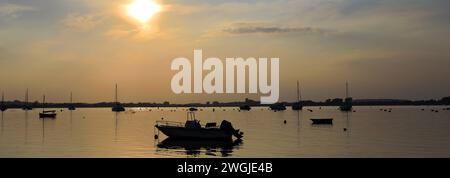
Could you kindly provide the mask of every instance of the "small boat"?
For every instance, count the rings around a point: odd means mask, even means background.
[[[42,112],[39,113],[39,118],[54,118],[52,119],[56,118],[56,110],[50,110],[46,111],[45,108],[45,94],[43,97],[42,110],[43,108]]]
[[[312,122],[312,124],[317,125],[328,125],[333,124],[333,119],[331,118],[322,118],[320,119],[310,119]]]
[[[201,125],[199,120],[195,119],[195,112],[187,112],[187,120],[184,124],[180,122],[161,121],[157,121],[155,127],[170,138],[185,139],[230,139],[234,136],[240,140],[243,136],[243,132],[234,129],[231,123],[225,120],[223,120],[219,127],[214,123],[208,123],[204,126]]]
[[[51,110],[47,111],[44,111],[40,113],[39,112],[39,117],[42,118],[56,118],[56,110]]]
[[[190,109],[189,107],[189,111],[193,112],[194,111],[198,111],[198,109],[194,107],[191,107]]]
[[[0,111],[2,111],[2,112],[7,110],[8,109],[4,103],[4,94],[2,91],[2,99],[0,105]]]
[[[29,105],[28,98],[29,97],[28,93],[28,89],[27,88],[25,95],[25,102],[23,106],[22,107],[23,110],[27,111],[28,110],[32,110],[33,108]]]
[[[272,104],[270,107],[271,110],[276,111],[282,111],[286,110],[286,106],[282,103],[274,103],[276,104]]]
[[[68,106],[68,110],[76,110],[75,106],[73,105],[72,96],[72,91],[70,94],[70,105]]]
[[[115,90],[115,101],[113,106],[112,109],[113,112],[121,112],[125,111],[125,109],[119,101],[118,103],[118,92],[117,85],[116,83]]]
[[[298,111],[303,109],[303,105],[301,103],[301,95],[299,87],[299,81],[297,81],[297,102],[293,103],[292,106],[292,110]]]
[[[251,109],[252,108],[248,105],[242,105],[241,107],[240,105],[240,110],[250,111]]]
[[[353,107],[352,108],[352,103],[353,99],[350,97],[349,96],[348,83],[346,83],[346,97],[344,101],[339,108],[342,111],[346,112],[351,111]]]

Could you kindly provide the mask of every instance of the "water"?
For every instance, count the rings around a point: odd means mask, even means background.
[[[234,143],[220,142],[187,142],[168,140],[161,132],[159,140],[154,139],[155,132],[154,127],[155,121],[160,119],[184,122],[187,113],[180,108],[165,108],[161,110],[154,108],[133,108],[124,113],[115,114],[108,108],[95,108],[58,111],[57,119],[38,119],[39,108],[28,112],[12,108],[2,114],[0,129],[0,157],[450,157],[450,111],[445,111],[439,106],[415,107],[404,107],[355,107],[356,112],[346,113],[338,111],[336,107],[308,107],[299,112],[288,110],[280,112],[273,112],[263,108],[254,108],[249,112],[240,111],[236,108],[216,108],[214,113],[210,107],[197,112],[197,117],[204,123],[213,121],[219,123],[224,119],[231,121],[235,128],[239,128],[245,133],[243,141]],[[334,117],[334,126],[312,126],[310,118]],[[380,108],[392,108],[392,112],[380,111]],[[431,112],[430,109],[438,109],[440,112]],[[306,111],[311,108],[313,112]]]

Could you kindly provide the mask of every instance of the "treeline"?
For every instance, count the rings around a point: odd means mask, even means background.
[[[244,105],[255,106],[269,106],[267,105],[261,105],[259,101],[250,100],[249,98],[244,101],[240,102],[218,102],[218,101],[202,103],[176,104],[172,104],[168,102],[158,103],[147,103],[143,102],[135,103],[121,103],[125,107],[235,107]],[[377,106],[382,105],[393,106],[406,105],[404,106],[413,105],[450,105],[450,97],[443,97],[442,99],[436,100],[431,99],[429,100],[415,100],[417,101],[409,100],[383,99],[362,99],[354,100],[353,103],[354,106]],[[78,108],[100,108],[111,107],[116,103],[112,102],[101,102],[99,103],[45,103],[44,107],[49,108],[66,108],[72,105]],[[301,104],[305,106],[340,106],[343,102],[343,98],[334,98],[319,102],[308,100],[301,101]],[[42,108],[43,104],[37,101],[36,102],[28,103],[17,101],[7,101],[2,104],[9,108],[21,108],[27,105],[33,108]],[[292,102],[281,102],[287,106],[294,104]]]

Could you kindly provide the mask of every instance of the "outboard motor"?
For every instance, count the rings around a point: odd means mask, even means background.
[[[238,130],[234,129],[234,128],[231,123],[231,122],[224,120],[221,122],[220,129],[233,134],[235,137],[239,139],[243,137],[243,132],[240,132],[238,128]]]

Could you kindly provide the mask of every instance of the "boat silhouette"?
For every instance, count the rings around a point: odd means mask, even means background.
[[[113,106],[112,109],[113,112],[121,112],[125,111],[125,109],[119,101],[118,103],[118,92],[117,83],[115,86],[115,101]]]
[[[240,105],[240,110],[250,111],[251,109],[250,105],[242,105],[241,107]]]
[[[0,105],[0,111],[2,111],[2,112],[7,110],[8,109],[5,104],[4,101],[4,94],[2,91],[2,99]]]
[[[185,123],[168,121],[157,121],[155,127],[164,134],[171,138],[184,139],[219,139],[217,140],[224,139],[222,140],[230,139],[234,136],[239,139],[243,137],[243,133],[238,130],[234,129],[231,123],[225,120],[223,120],[219,127],[214,123],[208,123],[204,126],[200,124],[200,121],[195,118],[195,112],[187,112],[187,119]],[[159,138],[156,135],[155,138]]]
[[[28,97],[29,99],[28,89],[28,87],[25,94],[25,101],[23,106],[22,107],[23,110],[32,110],[33,109],[29,104]]]
[[[292,110],[297,110],[295,111],[301,110],[303,109],[303,105],[301,103],[301,94],[299,86],[299,81],[297,81],[297,102],[293,103],[292,108]]]
[[[318,119],[309,119],[311,120],[313,125],[332,125],[333,123],[333,119],[331,118],[322,118]]]
[[[56,115],[56,110],[45,110],[45,94],[43,97],[42,110],[43,111],[39,113],[39,118],[50,118],[55,119],[57,114]]]
[[[73,97],[72,99],[73,96],[71,91],[70,96],[70,105],[68,106],[68,110],[76,110],[75,106],[73,104],[73,100],[72,102]]]
[[[345,111],[346,112],[351,111],[353,107],[352,106],[352,102],[353,100],[350,96],[349,98],[348,82],[346,82],[346,97],[344,101],[340,106],[339,108],[341,111]]]
[[[277,103],[270,105],[269,108],[274,111],[282,111],[286,110],[286,106],[282,103]]]

